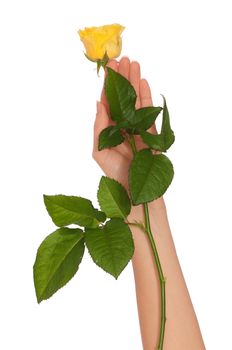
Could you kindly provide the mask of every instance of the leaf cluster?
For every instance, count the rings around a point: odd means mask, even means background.
[[[93,261],[102,269],[113,276],[117,279],[132,257],[134,250],[134,245],[132,235],[129,226],[124,221],[130,212],[131,208],[131,201],[125,189],[120,183],[113,179],[103,176],[100,181],[97,196],[101,210],[96,209],[89,199],[81,197],[61,195],[44,195],[44,202],[49,215],[58,229],[46,237],[41,244],[38,249],[35,262],[33,267],[35,288],[38,303],[49,298],[59,289],[65,285],[76,273],[82,260],[86,246]],[[77,225],[83,228],[77,228],[67,227],[70,225]]]
[[[136,96],[135,90],[129,81],[117,72],[107,67],[108,73],[105,80],[105,92],[109,106],[110,116],[115,124],[103,129],[99,136],[99,140],[98,147],[99,151],[105,148],[110,148],[121,144],[122,142],[130,140],[136,135],[141,138],[146,147],[135,154],[130,166],[128,179],[130,194],[133,205],[137,205],[154,200],[160,197],[165,193],[173,178],[174,174],[172,163],[166,155],[162,154],[157,154],[157,152],[166,152],[171,146],[175,139],[174,133],[171,127],[169,113],[165,97],[162,95],[164,103],[163,107],[155,106],[145,107],[138,109],[135,108]],[[157,117],[162,114],[162,124],[160,133],[154,135],[148,131],[155,122]]]
[[[49,298],[72,278],[78,270],[86,248],[95,264],[117,279],[132,257],[134,252],[134,242],[129,226],[125,221],[131,210],[131,204],[137,205],[151,201],[163,195],[171,183],[174,173],[172,163],[166,155],[154,153],[153,151],[166,152],[174,142],[175,137],[171,128],[169,114],[165,98],[163,107],[148,107],[135,109],[136,92],[128,80],[108,67],[108,72],[105,82],[105,92],[109,104],[110,116],[115,123],[100,132],[98,150],[114,147],[125,141],[132,140],[135,134],[142,139],[146,147],[138,152],[134,150],[134,156],[130,165],[128,176],[129,190],[129,195],[123,186],[114,179],[104,176],[100,180],[97,196],[100,210],[94,207],[91,201],[83,197],[60,195],[44,195],[44,202],[49,215],[58,228],[44,239],[38,249],[33,269],[35,289],[38,302]],[[148,131],[162,111],[162,124],[160,133],[155,135]],[[79,226],[73,228],[73,224]]]

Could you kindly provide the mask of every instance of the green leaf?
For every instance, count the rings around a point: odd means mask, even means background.
[[[39,303],[43,300],[50,298],[55,292],[66,284],[74,275],[77,271],[81,262],[84,252],[84,238],[82,230],[78,229],[60,228],[45,238],[38,249],[36,259],[33,268],[35,289],[38,303]]]
[[[116,72],[111,68],[107,67],[108,73],[105,80],[105,92],[109,105],[111,117],[113,121],[119,122],[126,119],[131,119],[134,115],[135,111],[136,93],[133,87],[127,79],[120,74]]]
[[[119,218],[113,218],[106,222],[106,224],[102,227],[89,229],[88,227],[85,231],[86,244],[89,252],[94,262],[105,271],[111,274],[117,279],[120,274],[126,266],[132,257],[134,252],[134,244],[131,232],[127,224],[125,224],[123,220]]]
[[[52,196],[44,195],[44,202],[48,212],[56,226],[60,227],[65,226],[72,224],[76,224],[81,226],[90,227],[98,227],[99,223],[105,221],[105,218],[103,214],[99,214],[97,210],[93,206],[90,200],[80,197],[60,195],[56,195]]]
[[[151,148],[160,151],[166,151],[165,149],[164,138],[162,134],[152,134],[146,131],[142,130],[140,132],[141,137],[144,142],[145,143]]]
[[[131,209],[131,205],[129,197],[124,187],[120,183],[115,180],[105,176],[102,176],[101,181],[100,179],[99,187],[97,195],[99,204],[101,208],[106,214],[108,217],[112,218],[116,217],[121,218],[126,218],[129,214]]]
[[[165,97],[162,94],[163,100],[164,98],[163,116],[161,131],[162,136],[163,134],[164,140],[165,150],[166,150],[174,143],[175,139],[174,133],[172,129],[171,129],[169,113],[167,106]]]
[[[105,222],[106,218],[106,214],[104,212],[97,210],[99,209],[94,209],[97,220],[102,223]]]
[[[129,186],[133,205],[136,205],[147,202],[151,201],[160,197],[165,193],[171,182],[174,176],[174,172],[172,164],[168,158],[164,154],[153,155],[149,149],[143,149],[137,153],[132,161],[129,171]]]
[[[134,127],[138,129],[145,130],[149,129],[154,123],[157,117],[162,110],[162,107],[157,107],[149,106],[151,107],[146,107],[136,110],[135,114],[135,118],[133,119],[133,123]]]
[[[139,134],[141,129],[142,130],[146,130],[150,128],[154,123],[157,117],[161,111],[163,107],[156,107],[150,106],[152,107],[146,107],[135,110],[135,114],[132,119],[123,121],[119,123],[118,123],[117,127],[124,128],[129,128],[128,132],[135,134]]]
[[[108,148],[113,147],[120,144],[124,141],[124,137],[122,135],[120,130],[114,126],[110,126],[102,130],[99,136],[99,140],[98,149],[99,151],[105,148]]]
[[[164,100],[163,115],[161,130],[161,133],[155,135],[145,131],[144,130],[140,131],[140,136],[141,134],[142,139],[150,148],[164,152],[166,152],[171,146],[174,143],[175,139],[174,133],[172,129],[171,130],[169,114],[164,96],[162,95]]]

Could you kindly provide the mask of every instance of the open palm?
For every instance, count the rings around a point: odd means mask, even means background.
[[[110,125],[116,124],[108,117],[108,105],[103,88],[101,97],[101,101],[97,103],[97,112],[94,127],[94,140],[92,156],[102,169],[107,176],[115,179],[124,185],[128,190],[128,171],[133,155],[129,144],[127,141],[115,147],[98,151],[98,138],[101,131]],[[136,62],[131,62],[126,56],[118,62],[114,60],[109,61],[108,66],[127,78],[133,86],[137,94],[136,107],[137,108],[152,106],[152,100],[150,88],[147,81],[145,79],[141,79],[140,70],[140,65]],[[140,136],[135,136],[136,144],[138,149],[145,148]],[[151,132],[156,133],[155,125],[148,130]]]

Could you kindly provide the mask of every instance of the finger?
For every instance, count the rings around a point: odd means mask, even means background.
[[[136,92],[137,97],[136,102],[136,108],[140,108],[140,66],[138,62],[132,62],[130,65],[129,79],[134,88]]]
[[[111,68],[116,71],[118,71],[118,64],[117,60],[113,59],[112,59],[110,60],[109,60],[106,66]]]
[[[101,98],[100,99],[101,101],[105,106],[108,113],[109,109],[107,99],[105,94],[104,85],[103,83],[103,86],[101,94]],[[118,62],[116,60],[112,59],[107,63],[107,67],[109,67],[113,69],[117,72],[118,70]],[[107,69],[105,71],[104,82],[105,84],[105,80],[107,73]]]
[[[141,79],[140,84],[140,88],[139,92],[141,104],[141,107],[146,107],[151,106],[153,105],[151,93],[150,87],[146,79]]]
[[[140,95],[141,107],[146,107],[153,106],[152,97],[150,87],[146,79],[141,79],[140,84]],[[157,132],[155,124],[152,127],[147,130],[147,131],[152,133],[157,134]]]
[[[106,109],[103,103],[97,101],[97,111],[95,120],[94,124],[93,143],[93,156],[95,156],[98,151],[98,141],[100,133],[102,130],[110,125],[110,120],[107,113]]]
[[[118,68],[118,72],[127,79],[129,78],[130,62],[129,58],[128,57],[124,57],[120,60]]]

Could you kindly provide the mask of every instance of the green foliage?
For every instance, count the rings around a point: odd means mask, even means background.
[[[113,276],[117,279],[120,274],[126,266],[132,257],[134,252],[134,244],[131,232],[127,224],[125,224],[123,220],[119,218],[113,218],[106,222],[104,226],[96,228],[86,228],[85,233],[86,244],[89,252],[94,262],[105,271]]]
[[[155,107],[151,106],[149,107],[144,107],[137,110],[136,109],[134,120],[133,118],[132,124],[136,129],[141,130],[146,130],[150,128],[154,123],[157,117],[161,111],[162,109],[162,107]]]
[[[105,80],[105,92],[110,108],[110,114],[113,121],[119,122],[126,119],[131,119],[134,114],[136,98],[136,93],[133,87],[128,80],[118,73],[111,68],[107,67],[107,71],[108,73]]]
[[[162,95],[164,100],[163,115],[163,119],[161,131],[161,135],[164,135],[164,140],[165,150],[166,150],[174,143],[175,139],[174,133],[172,129],[171,129],[169,113],[167,106],[165,97]]]
[[[149,202],[162,196],[165,192],[173,179],[174,173],[173,167],[171,162],[166,156],[161,154],[155,155],[148,149],[143,149],[137,153],[132,161],[129,171],[129,186],[133,205]]]
[[[104,212],[97,210],[99,209],[94,209],[96,217],[99,223],[101,223],[105,222],[106,218],[106,214]]]
[[[110,68],[108,68],[108,73],[105,84],[105,91],[109,104],[112,119],[118,124],[116,126],[112,126],[103,130],[99,138],[99,150],[115,146],[123,142],[123,137],[119,129],[125,129],[128,134],[140,134],[143,140],[150,148],[164,152],[172,145],[175,139],[174,133],[171,128],[169,114],[165,98],[162,94],[164,101],[164,107],[155,107],[151,106],[142,108],[135,110],[136,94],[134,89],[130,82],[121,75]],[[154,123],[161,110],[163,110],[161,133],[156,135],[147,132],[146,130],[150,128]]]
[[[162,125],[161,128],[161,133],[156,135],[150,133],[145,131],[141,131],[140,134],[143,140],[150,148],[161,151],[166,152],[171,146],[174,143],[175,139],[174,133],[172,129],[171,128],[169,114],[165,98],[163,95],[164,102],[163,113]]]
[[[124,141],[124,137],[123,137],[121,132],[120,129],[114,126],[110,126],[102,130],[99,136],[99,140],[98,149],[99,151],[105,148],[108,148],[113,147],[120,144]]]
[[[51,196],[44,195],[44,202],[49,214],[56,225],[61,227],[53,233],[46,237],[38,249],[33,269],[34,273],[34,281],[38,303],[52,296],[55,292],[66,284],[74,275],[78,269],[84,253],[84,243],[86,242],[90,254],[95,262],[103,269],[111,274],[117,279],[119,275],[128,263],[132,256],[134,251],[133,239],[129,227],[122,219],[127,217],[131,208],[130,200],[126,191],[120,183],[113,179],[103,176],[100,182],[98,192],[98,200],[103,211],[96,209],[89,200],[81,197],[59,195]],[[85,233],[80,229],[71,229],[63,226],[70,224],[77,224],[81,226],[85,226]],[[106,220],[106,213],[109,219],[103,227],[98,225]]]
[[[74,275],[77,271],[84,253],[84,238],[82,230],[78,229],[60,228],[45,238],[45,239],[39,247],[33,269],[34,273],[34,281],[38,303],[52,296],[55,292],[66,284]]]
[[[153,134],[143,130],[140,132],[141,137],[145,144],[147,144],[149,147],[158,151],[166,151],[164,142],[164,138],[163,135],[159,134]]]
[[[97,227],[100,222],[104,222],[106,218],[103,213],[99,213],[93,206],[90,200],[80,197],[60,195],[54,195],[52,196],[44,195],[44,202],[48,212],[56,226],[60,227],[65,226],[72,224],[76,224],[81,226],[90,227]]]
[[[131,208],[131,204],[127,192],[123,186],[117,181],[106,176],[102,176],[99,185],[98,194],[97,192],[98,200],[99,204],[102,210],[106,213],[107,217],[112,218],[116,217],[117,218],[125,218],[129,215]]]
[[[129,120],[123,121],[119,123],[118,123],[117,127],[120,128],[126,128],[127,132],[128,132],[132,134],[138,134],[141,132],[140,131],[149,129],[154,123],[157,117],[161,111],[163,107],[157,107],[149,106],[151,107],[147,107],[141,108],[136,110],[134,116]]]
[[[158,198],[164,194],[173,179],[174,173],[172,164],[168,158],[162,154],[154,155],[150,149],[158,150],[164,152],[171,146],[175,138],[171,128],[169,114],[165,98],[163,107],[146,107],[135,110],[136,93],[130,82],[111,68],[107,67],[108,74],[105,80],[105,93],[109,104],[110,116],[115,123],[102,130],[99,136],[98,151],[119,145],[127,138],[135,154],[129,169],[129,185],[130,199],[126,190],[121,184],[114,179],[104,176],[100,180],[97,196],[101,211],[95,208],[91,201],[82,197],[59,195],[49,196],[44,194],[44,202],[48,212],[54,222],[59,228],[45,239],[38,249],[33,269],[36,294],[38,302],[49,298],[72,278],[78,269],[84,253],[85,243],[94,262],[105,271],[117,279],[132,257],[134,252],[134,242],[129,226],[124,222],[131,210],[131,200],[133,205],[137,205],[151,201]],[[162,125],[160,134],[154,135],[146,131],[151,127],[162,110]],[[137,152],[134,143],[133,134],[140,134],[143,141],[149,148],[144,149]],[[84,227],[84,233],[80,228],[72,229],[65,226],[75,224]],[[98,69],[106,64],[106,62],[98,62]]]

